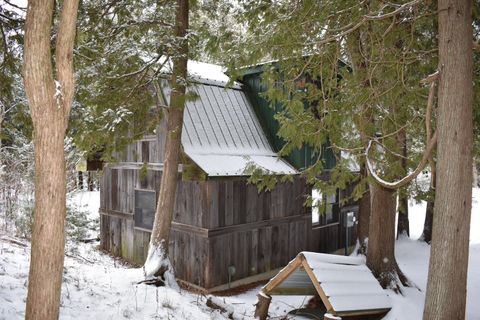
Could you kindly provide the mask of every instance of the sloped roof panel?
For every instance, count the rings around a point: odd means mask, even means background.
[[[198,97],[191,101],[187,101],[184,113],[184,123],[182,137],[182,143],[185,153],[210,176],[238,176],[249,175],[247,169],[253,165],[271,174],[293,174],[298,173],[294,168],[276,154],[270,146],[250,103],[245,94],[239,87],[226,87],[217,82],[205,81],[198,79],[187,89]],[[170,91],[168,81],[162,80],[161,85],[165,99],[169,99]]]
[[[291,294],[309,292],[315,286],[325,305],[330,305],[332,311],[339,315],[345,315],[377,313],[389,310],[391,306],[391,302],[387,293],[380,285],[366,265],[364,257],[354,257],[308,252],[301,252],[262,289],[268,294]],[[296,267],[293,270],[290,266]]]

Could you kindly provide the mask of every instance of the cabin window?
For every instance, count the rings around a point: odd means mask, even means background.
[[[135,208],[134,215],[135,227],[150,230],[153,228],[153,224],[156,208],[156,192],[151,190],[135,190]]]
[[[338,189],[335,194],[331,195],[321,194],[320,190],[314,189],[312,191],[312,226],[316,227],[330,225],[330,224],[339,223],[339,212],[338,193]]]

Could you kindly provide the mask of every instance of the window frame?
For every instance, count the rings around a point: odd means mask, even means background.
[[[323,215],[318,207],[318,221],[314,222],[313,219],[314,211],[312,206],[312,215],[311,220],[313,229],[318,229],[338,225],[340,224],[340,216],[339,193],[339,189],[336,189],[335,194],[329,196],[335,196],[335,202],[328,202],[326,194],[322,193],[317,190],[321,196],[321,204],[324,208]],[[332,217],[329,221],[327,218],[327,205],[331,205],[331,213]]]
[[[157,191],[155,190],[138,188],[134,188],[134,209],[133,211],[134,229],[137,229],[150,232],[152,231],[155,217],[155,213],[157,204]],[[140,223],[139,222],[139,215],[140,215],[137,211],[137,208],[142,208],[139,206],[137,206],[138,197],[137,196],[137,192],[153,193],[154,197],[153,212],[153,216],[152,225],[150,226],[146,226],[146,224]],[[142,218],[143,218],[143,211],[141,214]]]

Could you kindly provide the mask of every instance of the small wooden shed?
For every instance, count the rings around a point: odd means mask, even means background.
[[[391,302],[387,293],[380,285],[367,266],[363,257],[354,257],[308,252],[301,252],[284,268],[263,287],[259,295],[256,314],[261,318],[265,316],[272,295],[318,295],[328,313],[342,317],[347,317],[377,314],[384,314],[391,309]]]
[[[192,84],[188,90],[196,95],[196,99],[187,101],[184,116],[182,144],[184,154],[202,173],[203,179],[182,179],[182,168],[180,168],[170,246],[169,250],[177,278],[194,286],[211,291],[217,291],[251,282],[269,278],[302,250],[330,252],[343,248],[345,244],[344,216],[341,212],[341,191],[331,200],[333,209],[331,214],[312,224],[312,210],[304,206],[307,195],[312,193],[311,188],[299,174],[296,167],[284,159],[280,158],[272,147],[257,115],[256,108],[246,93],[244,86],[238,83],[227,86],[228,76],[223,82],[204,75],[213,73],[221,67],[202,64],[203,76],[194,75],[191,79]],[[126,150],[116,156],[118,162],[106,164],[103,171],[100,208],[101,248],[135,263],[142,264],[146,257],[163,167],[166,132],[166,122],[164,118],[153,135],[146,136],[128,146]],[[259,193],[255,185],[248,184],[249,173],[245,169],[252,164],[265,170],[272,175],[293,174],[293,181],[280,183],[271,191]],[[168,81],[163,79],[160,83],[160,104],[168,106],[170,90]],[[349,236],[353,244],[355,229],[351,228]],[[194,64],[189,61],[189,68]]]

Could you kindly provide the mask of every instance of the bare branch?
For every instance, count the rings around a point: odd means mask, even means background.
[[[11,2],[7,0],[2,0],[6,3],[12,7],[13,7],[22,11],[26,12],[26,9],[28,8],[19,6],[18,5]]]
[[[385,14],[373,15],[366,15],[365,18],[369,20],[380,20],[393,17],[405,10],[409,8],[414,6],[419,3],[423,1],[421,0],[414,0],[412,1],[404,4],[400,6],[395,10],[391,12]],[[380,11],[381,11],[387,7],[389,5],[385,5]]]
[[[133,76],[137,75],[144,72],[145,71],[158,61],[162,56],[161,54],[160,54],[153,58],[149,61],[143,66],[139,69],[135,71],[128,73],[112,77],[107,77],[107,79],[114,79],[116,80]],[[162,63],[165,64],[166,62]],[[168,56],[167,59],[168,61]]]
[[[397,189],[404,186],[417,177],[419,173],[423,170],[428,162],[432,152],[437,142],[437,132],[435,132],[425,151],[421,160],[416,169],[410,174],[399,180],[394,182],[390,182],[386,181],[379,177],[375,171],[374,172],[373,166],[369,158],[369,152],[373,143],[378,143],[374,140],[370,140],[366,150],[366,161],[369,172],[376,181],[379,184],[383,187],[390,189]]]
[[[362,151],[363,151],[363,147],[349,148],[338,146],[337,144],[333,143],[332,143],[331,147],[338,150],[347,152],[352,153],[357,153],[357,154]]]
[[[398,8],[391,12],[384,14],[380,14],[380,12],[392,4],[386,5],[383,7],[375,14],[370,14],[364,15],[360,21],[356,24],[350,23],[345,27],[344,26],[343,31],[336,34],[330,36],[322,40],[315,42],[317,44],[324,44],[337,41],[341,38],[347,35],[361,27],[365,23],[370,20],[381,20],[390,18],[394,17],[404,11],[418,4],[424,0],[414,0],[399,6]],[[388,34],[388,28],[386,32]]]

